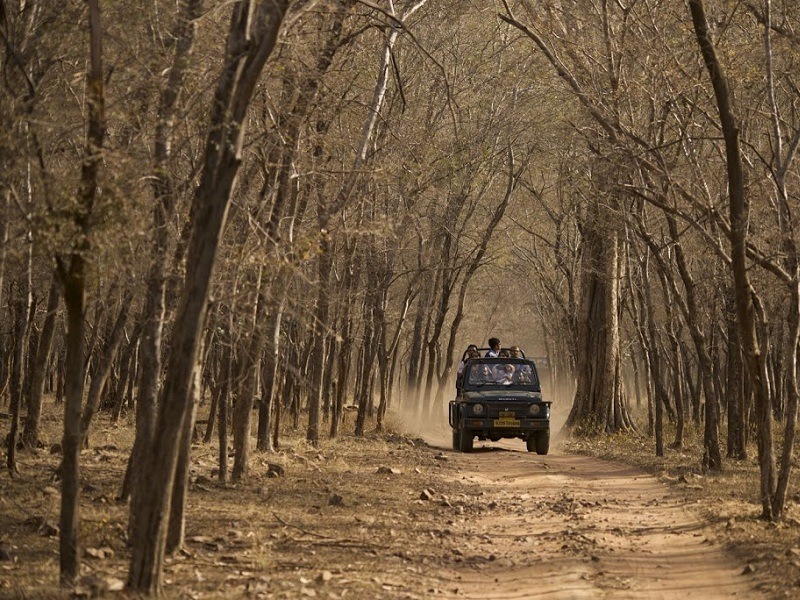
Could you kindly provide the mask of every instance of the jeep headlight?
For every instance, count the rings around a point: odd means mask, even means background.
[[[531,404],[529,407],[529,413],[532,415],[539,415],[541,411],[541,405],[539,404]]]
[[[477,403],[473,405],[472,410],[473,414],[478,415],[482,415],[484,411],[484,407],[481,403]]]

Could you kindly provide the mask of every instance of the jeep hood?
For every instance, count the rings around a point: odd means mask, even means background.
[[[533,402],[542,400],[542,393],[522,390],[481,390],[479,391],[464,391],[463,398],[468,401],[472,401],[525,402]]]

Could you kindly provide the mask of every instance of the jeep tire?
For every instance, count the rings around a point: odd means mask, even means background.
[[[473,434],[469,430],[463,429],[458,429],[459,441],[459,450],[462,452],[471,452],[473,448]]]
[[[531,433],[526,441],[526,445],[528,452],[535,452],[539,455],[547,455],[549,450],[549,444],[550,432],[549,429]]]

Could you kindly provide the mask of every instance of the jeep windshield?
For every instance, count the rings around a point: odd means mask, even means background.
[[[513,389],[524,391],[540,391],[539,382],[535,366],[532,361],[524,359],[514,359],[485,358],[470,360],[465,367],[464,389],[492,389],[501,388],[506,390]]]

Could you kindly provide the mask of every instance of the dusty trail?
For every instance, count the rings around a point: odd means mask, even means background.
[[[726,555],[708,535],[705,524],[687,502],[656,479],[633,468],[588,457],[562,454],[556,451],[545,457],[527,453],[521,441],[482,445],[476,442],[476,450],[469,454],[451,453],[462,483],[472,484],[474,495],[480,499],[481,513],[451,520],[448,524],[457,539],[463,539],[461,569],[445,574],[445,597],[484,599],[563,598],[701,598],[764,597],[755,587],[758,583],[754,576],[743,574],[743,565]],[[426,440],[435,446],[447,447],[446,440],[439,434]]]

